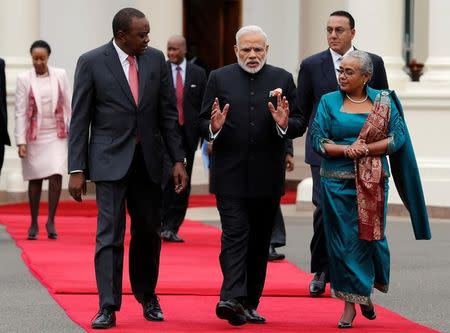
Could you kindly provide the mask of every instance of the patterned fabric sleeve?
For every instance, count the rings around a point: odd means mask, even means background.
[[[391,99],[391,113],[389,125],[388,142],[387,150],[386,154],[391,154],[397,152],[401,148],[405,141],[405,126],[404,121],[399,112],[394,102]]]
[[[324,98],[321,98],[320,102],[317,109],[316,114],[310,129],[311,135],[311,141],[313,149],[319,154],[324,157],[328,157],[324,145],[326,143],[333,143],[333,141],[329,139],[330,119],[328,109],[329,107],[326,102]]]

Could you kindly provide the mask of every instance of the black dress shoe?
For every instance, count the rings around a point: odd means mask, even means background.
[[[155,294],[150,300],[143,303],[143,314],[145,318],[146,319],[150,321],[163,321],[164,319],[163,313],[160,306],[157,296]]]
[[[259,324],[262,324],[266,322],[266,319],[257,313],[256,309],[252,308],[246,308],[245,307],[244,312],[247,322]]]
[[[163,231],[161,234],[162,239],[165,241],[170,242],[184,242],[184,240],[176,233],[172,231],[166,230],[168,231]]]
[[[216,309],[216,314],[218,318],[223,319],[228,321],[230,325],[237,326],[244,325],[247,321],[244,311],[243,307],[236,299],[231,299],[226,301],[221,301],[217,304]]]
[[[270,246],[269,251],[268,261],[270,261],[283,260],[285,257],[285,255],[277,252],[274,246]]]
[[[90,326],[94,329],[107,329],[116,326],[116,320],[115,311],[106,308],[104,309],[100,309],[99,311],[94,318]]]
[[[318,296],[324,293],[325,292],[326,282],[326,273],[324,272],[316,272],[309,286],[310,295],[314,297],[314,296]]]
[[[360,306],[361,312],[363,316],[370,320],[372,320],[376,319],[376,315],[373,304],[371,303],[368,305],[360,304]]]

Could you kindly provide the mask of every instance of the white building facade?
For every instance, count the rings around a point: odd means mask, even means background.
[[[426,71],[419,82],[412,82],[404,72],[403,45],[405,0],[241,0],[241,25],[255,24],[261,26],[268,35],[270,47],[268,63],[288,69],[296,78],[300,62],[304,58],[327,48],[325,28],[328,15],[335,10],[347,10],[354,16],[356,23],[356,36],[354,42],[359,49],[370,51],[384,57],[390,87],[396,90],[403,104],[420,169],[428,205],[450,207],[450,197],[447,193],[450,186],[450,150],[445,143],[445,134],[450,123],[450,44],[446,39],[446,25],[450,12],[450,2],[445,0],[431,0],[415,1],[414,24],[415,38],[413,55],[420,62],[425,62]],[[150,20],[150,45],[165,51],[166,39],[173,34],[183,34],[183,27],[189,24],[184,16],[182,0],[77,0],[0,0],[0,55],[6,62],[9,131],[13,145],[6,148],[5,161],[0,179],[0,191],[15,192],[26,191],[26,184],[22,179],[20,162],[14,140],[14,98],[16,75],[32,67],[28,48],[35,39],[44,39],[53,47],[49,64],[66,69],[72,81],[77,59],[84,52],[108,42],[112,37],[111,21],[115,13],[122,7],[135,7],[144,12]],[[303,163],[303,145],[301,139],[295,141],[297,164]],[[299,194],[300,199],[310,201],[310,186],[306,181]],[[201,183],[206,181],[202,175],[194,172],[193,180]],[[394,192],[390,199],[393,203],[400,201]],[[223,45],[230,48],[234,45]]]

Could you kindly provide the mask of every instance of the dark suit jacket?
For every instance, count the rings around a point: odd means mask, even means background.
[[[191,151],[195,151],[198,145],[200,136],[198,129],[198,121],[197,121],[200,111],[207,78],[206,77],[205,70],[198,66],[187,61],[186,66],[185,80],[184,84],[183,99],[184,124],[181,130],[184,132],[185,146]],[[167,65],[169,77],[172,87],[174,87],[171,64],[168,60]]]
[[[10,140],[7,129],[7,112],[6,89],[5,66],[4,60],[0,58],[0,145],[10,145]]]
[[[132,162],[136,143],[136,138],[139,133],[146,166],[152,180],[157,183],[161,182],[162,170],[163,138],[167,146],[168,151],[173,161],[183,161],[184,157],[181,135],[177,121],[177,114],[174,90],[170,85],[165,59],[162,52],[149,47],[143,55],[137,57],[139,76],[139,101],[136,105],[112,41],[107,44],[84,54],[79,58],[76,69],[72,105],[73,110],[69,135],[69,171],[78,170],[89,171],[90,179],[94,181],[111,181],[118,180],[125,176]]]
[[[287,137],[293,138],[301,134],[299,129],[304,125],[295,104],[295,85],[291,74],[284,70],[267,64],[257,74],[250,74],[246,72],[237,64],[232,64],[211,72],[206,89],[200,116],[200,127],[201,133],[206,139],[209,134],[209,128],[212,105],[215,97],[219,99],[221,109],[227,102],[231,105],[224,125],[214,141],[210,167],[210,189],[213,193],[238,197],[281,196],[284,192],[285,168],[284,164],[285,154],[285,139],[277,133],[276,124],[267,106],[269,100],[276,105],[276,98],[269,96],[269,92],[280,87],[290,103],[291,115],[289,121]]]
[[[318,105],[322,95],[339,89],[336,73],[331,54],[329,49],[311,56],[302,61],[298,77],[297,91],[298,105],[304,117],[309,120],[308,128],[315,116]],[[376,89],[387,89],[388,85],[384,63],[381,57],[377,55],[369,53],[373,63],[373,74],[371,79],[368,83],[369,86]],[[314,152],[311,145],[311,139],[309,129],[307,135],[305,142],[305,162],[311,165],[320,166],[321,160],[321,156]]]

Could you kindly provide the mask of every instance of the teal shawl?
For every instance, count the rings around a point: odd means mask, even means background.
[[[409,212],[416,240],[417,239],[431,239],[431,234],[426,206],[419,172],[412,144],[409,133],[407,128],[403,110],[400,102],[394,91],[390,92],[391,99],[396,105],[399,112],[405,123],[405,143],[396,153],[389,155],[391,170],[395,184],[401,199]],[[377,94],[376,90],[368,88],[369,97],[372,99],[372,94]]]

